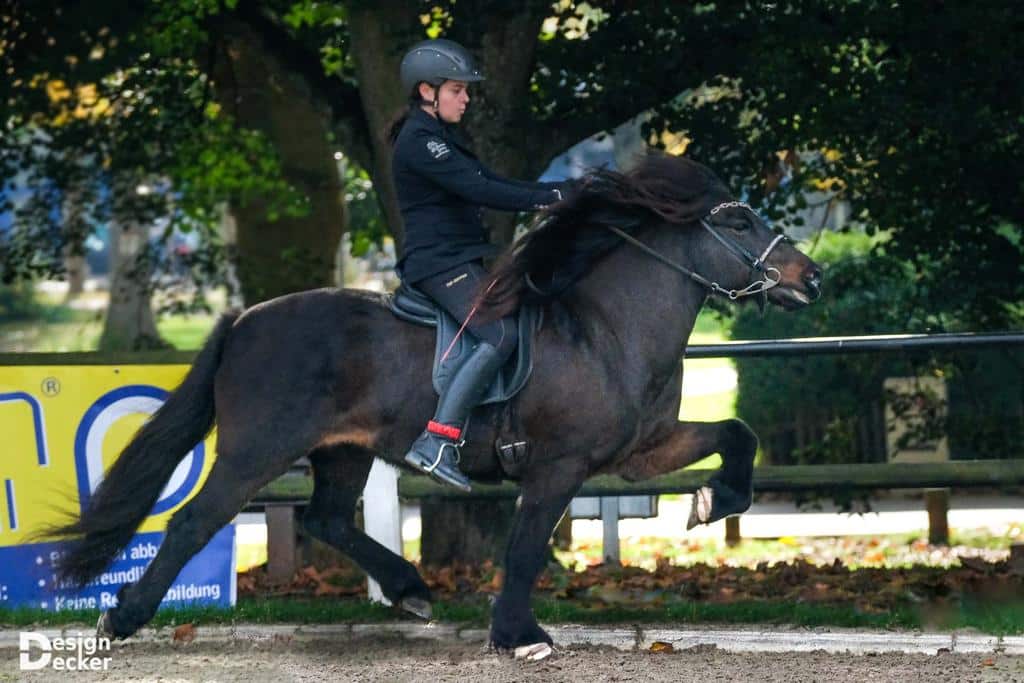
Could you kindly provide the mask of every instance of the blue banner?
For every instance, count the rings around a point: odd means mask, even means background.
[[[0,548],[0,607],[30,607],[56,611],[72,609],[107,609],[116,606],[116,594],[123,584],[137,582],[155,555],[164,536],[163,532],[138,533],[109,568],[81,590],[58,584],[55,569],[61,550],[58,543],[42,543]],[[234,555],[234,525],[228,525],[219,531],[205,548],[188,562],[163,599],[161,606],[211,605],[228,607],[234,604],[236,588],[234,562],[226,560]]]

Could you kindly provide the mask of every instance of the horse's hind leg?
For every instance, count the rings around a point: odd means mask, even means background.
[[[431,615],[431,596],[429,590],[414,566],[367,535],[355,525],[355,510],[357,501],[365,486],[374,458],[374,452],[355,445],[341,445],[322,449],[310,455],[314,478],[314,491],[302,523],[304,527],[311,535],[343,552],[380,584],[383,594],[394,604],[423,618],[429,619]]]
[[[208,543],[215,533],[232,520],[251,497],[262,487],[285,472],[291,463],[302,454],[301,449],[272,458],[260,458],[255,443],[252,448],[222,451],[218,447],[218,455],[202,488],[187,504],[175,513],[168,524],[165,537],[155,558],[137,582],[123,586],[118,593],[118,605],[101,615],[99,629],[101,634],[122,638],[130,636],[152,618],[165,594],[186,563]]]
[[[720,453],[723,462],[722,467],[695,493],[687,527],[691,529],[699,524],[709,524],[725,517],[747,511],[752,501],[752,469],[758,443],[756,436],[745,423],[736,418],[717,422],[676,422],[643,449],[633,453],[628,459],[617,464],[614,472],[629,480],[640,480],[681,469],[715,453]]]

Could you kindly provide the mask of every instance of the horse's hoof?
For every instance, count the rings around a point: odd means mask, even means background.
[[[99,638],[115,639],[115,635],[110,623],[109,611],[102,611],[97,622],[96,633],[96,637]]]
[[[687,524],[688,531],[701,524],[707,524],[711,517],[713,502],[713,496],[714,492],[712,488],[708,486],[703,486],[693,494],[693,502]]]
[[[516,647],[514,651],[514,658],[518,660],[523,658],[527,661],[539,661],[551,655],[553,651],[549,644],[542,642],[529,645]]]
[[[400,600],[399,605],[401,609],[425,620],[429,621],[432,617],[432,607],[431,603],[420,598],[412,597],[407,597]]]

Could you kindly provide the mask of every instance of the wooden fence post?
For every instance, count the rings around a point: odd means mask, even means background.
[[[740,516],[736,515],[725,518],[725,525],[726,530],[725,535],[725,542],[727,546],[732,547],[738,545],[741,541]]]
[[[950,488],[925,489],[925,499],[929,522],[929,543],[936,545],[948,545],[949,541],[948,513],[949,509]]]
[[[266,505],[265,510],[267,527],[268,575],[272,582],[284,582],[291,579],[297,568],[297,533],[295,515],[295,507],[291,504],[283,505]]]
[[[619,513],[619,499],[615,496],[606,496],[600,498],[600,510],[603,528],[602,560],[606,563],[620,563],[620,543],[618,531]]]

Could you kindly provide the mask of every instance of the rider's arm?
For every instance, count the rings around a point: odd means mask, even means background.
[[[500,175],[479,161],[482,174],[487,178],[511,184],[525,189],[542,190],[557,190],[562,194],[563,183],[559,182],[551,182],[529,181],[515,179],[504,177]]]
[[[429,179],[468,202],[494,209],[514,211],[537,209],[556,202],[562,197],[557,189],[531,183],[524,187],[499,177],[485,175],[478,163],[460,153],[438,136],[419,136],[410,143],[406,160],[413,171]]]

